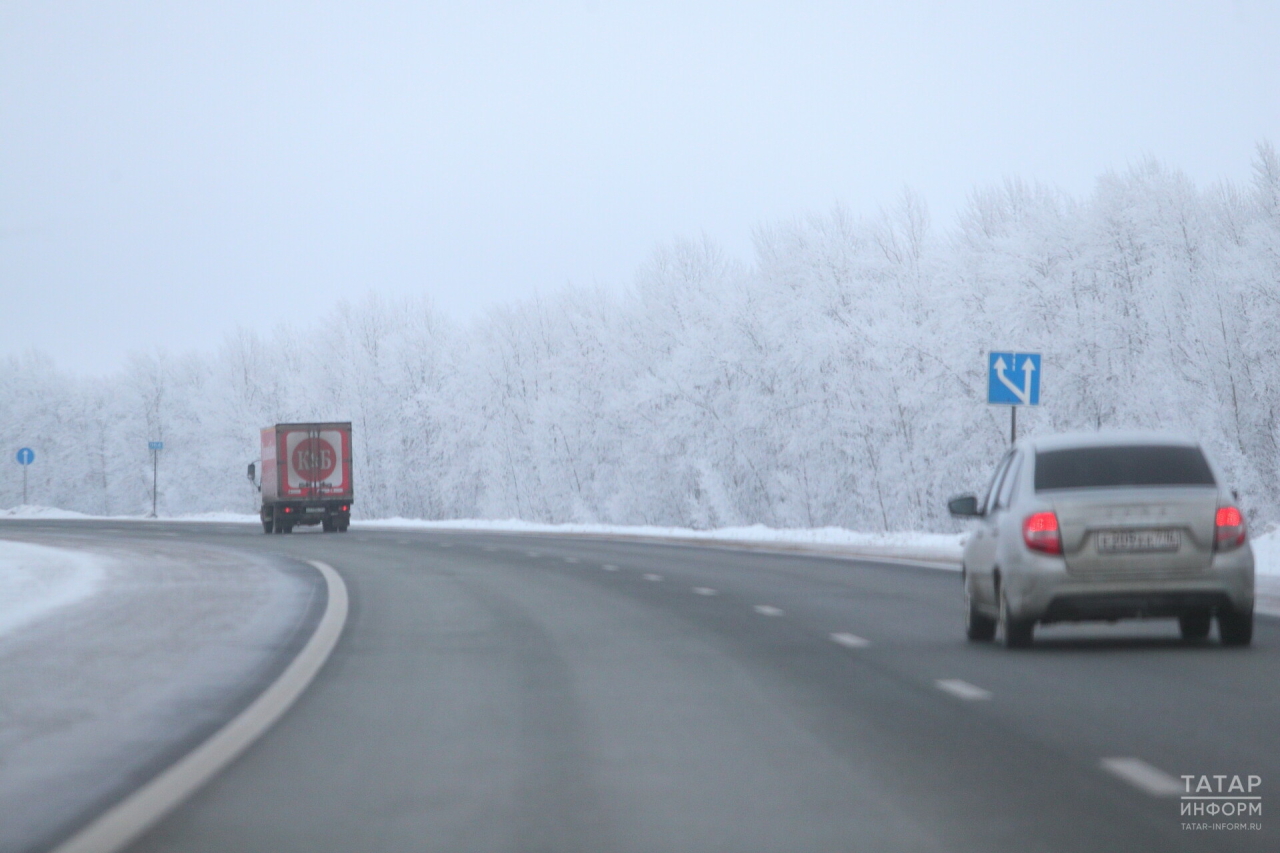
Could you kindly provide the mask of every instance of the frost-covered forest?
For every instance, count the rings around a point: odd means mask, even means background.
[[[466,327],[450,323],[425,300],[389,302],[373,296],[340,307],[315,326],[232,332],[216,353],[139,353],[118,373],[90,378],[60,372],[39,352],[11,356],[0,376],[0,445],[7,446],[0,505],[21,502],[21,472],[12,451],[31,445],[30,502],[101,514],[134,514],[150,510],[150,439],[161,440],[160,514],[257,508],[244,468],[257,457],[258,428],[278,421],[353,420],[358,514],[365,517],[491,517],[706,527],[757,522],[781,527],[838,525],[861,530],[953,529],[943,502],[951,493],[979,488],[1008,441],[1009,410],[986,405],[986,353],[993,349],[1043,352],[1042,407],[1020,412],[1019,433],[1138,426],[1176,429],[1200,436],[1224,467],[1256,524],[1280,520],[1280,164],[1270,144],[1257,150],[1252,184],[1196,187],[1180,172],[1152,161],[1102,176],[1084,200],[1016,180],[975,192],[956,223],[933,225],[923,201],[910,193],[872,216],[841,210],[759,227],[751,260],[733,259],[703,239],[662,246],[623,292],[573,289],[496,310]],[[356,292],[379,289],[370,281],[352,283]]]

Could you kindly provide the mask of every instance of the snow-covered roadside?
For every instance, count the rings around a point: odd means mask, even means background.
[[[95,520],[128,521],[151,523],[159,523],[175,521],[186,522],[236,523],[259,523],[259,515],[250,513],[218,512],[206,512],[156,518],[134,515],[101,516],[37,505],[21,505],[5,509],[0,509],[0,518],[46,520]]]
[[[395,518],[391,519],[352,521],[352,527],[368,529],[424,529],[586,535],[776,548],[830,554],[876,556],[925,561],[959,569],[964,534],[944,534],[915,532],[863,533],[835,527],[819,528],[774,529],[761,525],[703,530],[671,527],[589,524],[549,524],[528,522],[515,519],[497,520],[464,519],[437,521]]]
[[[785,548],[804,551],[870,555],[959,565],[965,534],[947,534],[916,532],[862,533],[841,528],[775,529],[763,525],[707,530],[667,527],[590,524],[547,524],[517,520],[460,519],[437,521],[399,518],[355,520],[352,527],[368,529],[419,529],[464,530],[521,533],[549,533],[612,536]],[[1275,577],[1280,584],[1280,526],[1254,536],[1252,543],[1258,575]],[[225,512],[209,512],[158,519],[150,519],[133,516],[113,516],[110,520],[161,523],[168,521],[259,524],[257,514]],[[0,518],[89,519],[99,517],[47,507],[23,506],[0,511]]]
[[[0,540],[0,635],[12,632],[58,609],[88,598],[101,588],[110,560],[99,555],[28,543]]]
[[[1267,575],[1280,579],[1280,528],[1275,528],[1253,538],[1251,545],[1254,553],[1255,563],[1255,571],[1257,575]]]

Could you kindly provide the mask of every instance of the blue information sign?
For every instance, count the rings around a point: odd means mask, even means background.
[[[24,447],[18,450],[16,457],[18,463],[25,466],[30,464],[34,461],[35,455],[33,450],[28,447]]]
[[[162,450],[164,445],[162,441],[149,441],[148,446],[150,450],[155,451]]]
[[[992,404],[1013,405],[1039,405],[1040,390],[1041,354],[1034,353],[991,352],[989,356],[989,379],[988,402]]]

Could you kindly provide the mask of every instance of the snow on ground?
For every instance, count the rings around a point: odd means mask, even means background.
[[[958,570],[965,534],[944,534],[915,532],[863,533],[833,527],[819,528],[775,529],[762,525],[704,530],[670,527],[587,524],[545,524],[516,520],[486,520],[466,519],[435,521],[395,518],[379,520],[352,521],[353,527],[366,528],[468,530],[521,533],[548,533],[611,536],[770,547],[828,553],[873,555],[953,564]]]
[[[45,519],[57,520],[64,519],[158,522],[178,521],[185,522],[235,523],[260,523],[259,516],[255,513],[211,512],[195,513],[157,518],[135,515],[100,516],[36,505],[22,505],[7,509],[0,509],[0,518]]]
[[[620,536],[640,538],[780,547],[806,551],[872,555],[959,564],[965,535],[916,532],[862,533],[841,528],[779,529],[758,525],[710,530],[664,527],[591,524],[547,524],[517,520],[460,519],[437,521],[399,518],[354,520],[353,527],[371,529],[426,529]],[[1252,538],[1257,574],[1280,577],[1280,527],[1274,527]],[[155,519],[132,516],[112,516],[110,520],[158,522],[168,521],[259,524],[259,515],[248,513],[208,512]],[[49,507],[28,505],[0,510],[0,518],[77,519],[105,518]]]
[[[1259,575],[1267,575],[1280,578],[1280,527],[1276,527],[1253,538],[1252,544],[1255,560],[1255,572]]]
[[[0,635],[4,635],[45,616],[53,611],[89,597],[101,588],[110,559],[93,554],[21,542],[0,540]]]
[[[21,505],[11,508],[0,510],[0,517],[15,518],[64,519],[86,519],[95,517],[81,513],[50,507],[35,505]]]

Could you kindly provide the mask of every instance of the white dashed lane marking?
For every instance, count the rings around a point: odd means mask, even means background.
[[[534,558],[541,556],[539,552],[533,551],[525,551],[525,554],[527,557]]]
[[[1102,758],[1101,765],[1107,771],[1152,796],[1177,796],[1183,793],[1185,787],[1182,781],[1156,768],[1137,758],[1129,757]]]
[[[564,560],[567,563],[571,564],[575,564],[579,563],[579,559],[575,557],[565,557]]]
[[[718,594],[717,590],[705,587],[696,587],[692,589],[695,594],[705,596],[713,596]]]
[[[938,688],[959,698],[970,701],[981,700],[990,700],[992,693],[984,689],[959,679],[943,679],[935,682]]]
[[[605,564],[602,566],[603,570],[613,572],[618,571],[618,566],[611,564]]]
[[[862,648],[869,645],[869,641],[861,637],[848,633],[832,633],[829,638],[836,643],[849,648]]]
[[[756,605],[754,608],[755,612],[767,616],[780,616],[784,615],[784,611],[774,606],[768,605]]]
[[[647,581],[655,582],[659,582],[663,580],[663,575],[650,573],[643,575],[643,579]]]
[[[489,552],[495,552],[499,550],[496,546],[488,545],[484,545],[486,546],[482,546],[482,550]]]

